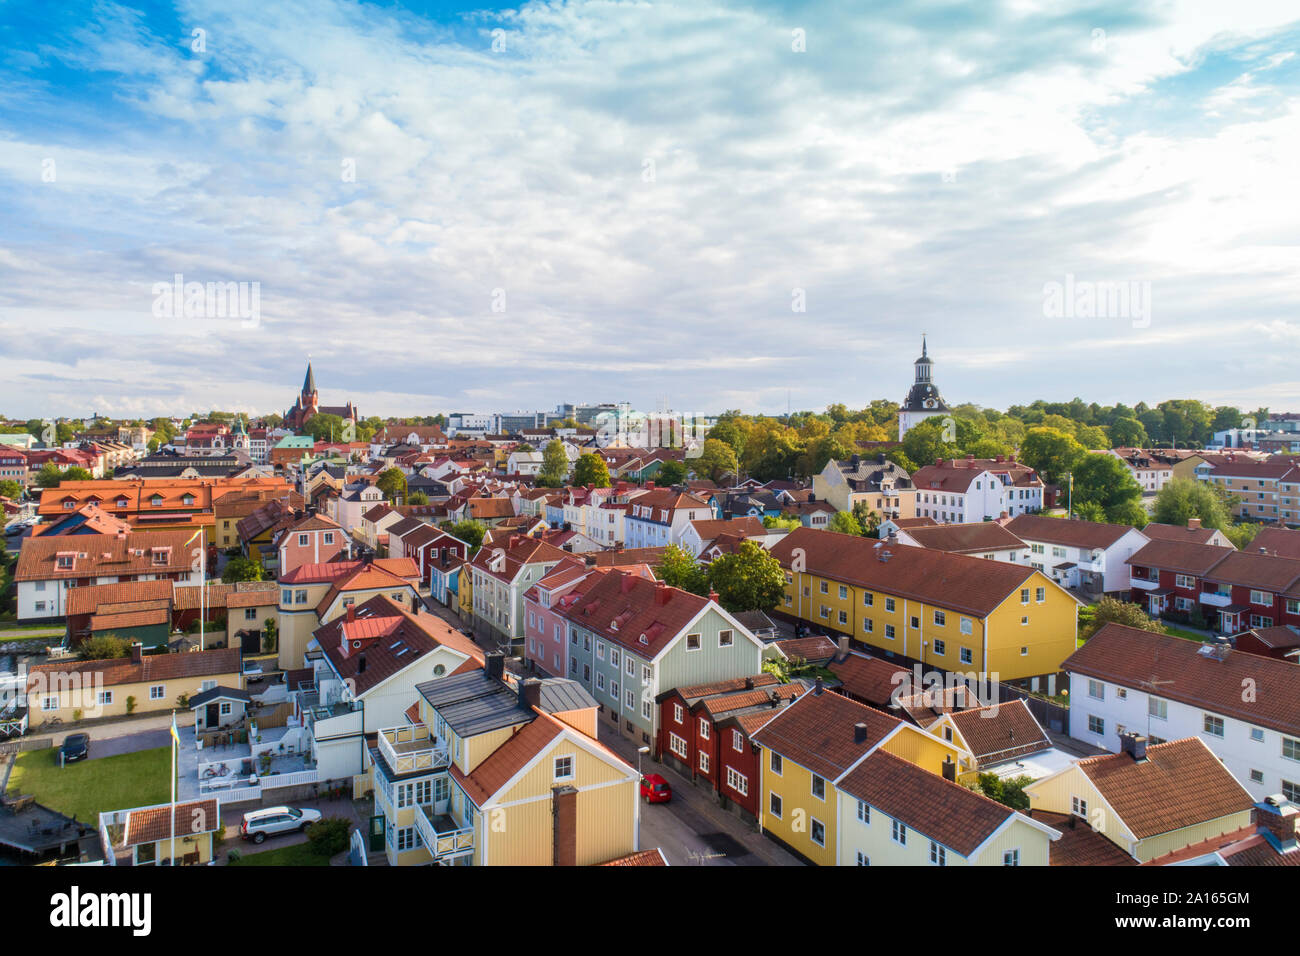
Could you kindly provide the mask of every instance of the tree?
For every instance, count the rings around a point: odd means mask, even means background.
[[[702,595],[708,594],[708,574],[696,558],[687,551],[676,545],[668,545],[659,563],[654,570],[656,578],[671,586]]]
[[[1039,472],[1045,482],[1059,484],[1085,454],[1086,450],[1073,436],[1058,429],[1047,427],[1036,427],[1027,430],[1019,452],[1019,460]]]
[[[1142,630],[1158,633],[1166,633],[1163,625],[1149,617],[1139,605],[1122,601],[1106,596],[1092,609],[1091,620],[1080,622],[1081,637],[1086,641],[1108,623],[1115,623]]]
[[[377,486],[388,501],[395,501],[405,495],[407,486],[406,476],[399,467],[391,467],[381,472],[376,482]]]
[[[263,644],[262,649],[263,653],[270,653],[275,652],[277,648],[278,630],[278,623],[276,619],[272,617],[267,617],[263,623]]]
[[[445,529],[453,536],[469,545],[472,552],[477,550],[481,545],[485,535],[485,529],[475,522],[466,520],[445,525]]]
[[[222,582],[227,583],[233,583],[245,581],[260,581],[264,579],[264,570],[260,561],[240,555],[230,559],[222,573]]]
[[[1142,448],[1146,447],[1149,441],[1147,433],[1141,422],[1132,417],[1123,417],[1115,420],[1111,425],[1109,431],[1110,447],[1115,448],[1123,447]]]
[[[876,512],[864,500],[854,503],[851,513],[862,529],[862,535],[870,537],[875,537],[882,519],[880,515]]]
[[[797,517],[788,517],[784,515],[765,515],[762,520],[764,527],[770,529],[784,529],[793,530],[802,526],[802,522]]]
[[[1103,508],[1109,521],[1120,523],[1134,523],[1126,519],[1134,517],[1133,505],[1141,510],[1142,489],[1122,461],[1113,455],[1102,453],[1086,453],[1073,468],[1073,500],[1076,504],[1095,503]]]
[[[23,489],[18,482],[7,479],[0,481],[0,496],[16,499],[21,496]]]
[[[1030,807],[1030,801],[1023,788],[1034,781],[1032,777],[1025,775],[1004,779],[991,772],[982,772],[977,775],[977,787],[986,796],[1014,810],[1027,811]]]
[[[96,660],[122,658],[127,657],[130,651],[131,642],[112,633],[107,633],[92,637],[84,641],[80,647],[80,654],[83,660]]]
[[[602,488],[610,487],[611,481],[607,464],[601,456],[594,453],[583,453],[574,464],[573,484],[581,486],[590,486]]]
[[[861,524],[852,512],[841,511],[836,513],[827,524],[828,531],[860,537],[864,536],[864,530]]]
[[[344,440],[344,420],[341,416],[325,413],[318,413],[310,418],[302,427],[302,432],[310,436],[316,441],[339,442]]]
[[[425,505],[429,504],[429,499],[427,494],[421,491],[416,491],[410,493],[407,497],[406,504],[413,505]]]
[[[1166,524],[1185,526],[1190,518],[1199,518],[1204,527],[1224,530],[1230,527],[1231,519],[1227,502],[1219,489],[1210,483],[1181,478],[1169,481],[1156,495],[1153,514],[1155,521]]]
[[[692,459],[691,468],[698,476],[715,480],[728,472],[739,474],[739,466],[737,456],[732,446],[718,439],[707,438],[701,447],[699,456]]]
[[[1225,534],[1236,548],[1244,551],[1257,535],[1261,527],[1259,524],[1249,523],[1234,524],[1230,528],[1223,529]]]
[[[543,487],[562,487],[569,472],[569,459],[564,445],[559,439],[553,439],[546,446],[543,452],[543,463],[538,473],[536,483]]]
[[[665,460],[654,474],[654,479],[658,485],[671,486],[682,484],[686,480],[687,470],[684,464],[675,460]]]
[[[775,607],[784,595],[785,575],[780,563],[756,541],[746,539],[734,553],[721,555],[708,566],[708,582],[719,595],[719,602],[724,608],[733,613],[755,610],[768,611]]]

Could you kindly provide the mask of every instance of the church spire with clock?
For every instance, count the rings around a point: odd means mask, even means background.
[[[899,410],[899,439],[902,440],[908,430],[927,418],[939,415],[944,415],[950,412],[933,380],[933,362],[928,355],[927,339],[923,333],[922,354],[915,362],[915,380]]]

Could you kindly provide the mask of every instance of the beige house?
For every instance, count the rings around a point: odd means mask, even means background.
[[[86,661],[72,660],[33,665],[28,670],[27,693],[32,725],[58,718],[67,724],[82,719],[122,716],[153,712],[169,712],[184,705],[180,702],[218,685],[233,688],[244,688],[239,650],[233,648],[185,653],[143,655],[141,645],[136,643],[129,657]]]
[[[828,502],[839,511],[851,511],[856,504],[863,502],[883,518],[913,518],[916,514],[916,488],[906,470],[886,459],[883,454],[870,459],[855,454],[849,459],[841,461],[831,460],[820,473],[813,477],[813,498]]]
[[[100,837],[106,866],[205,865],[212,861],[214,854],[214,835],[221,826],[219,807],[215,798],[178,803],[174,806],[165,804],[100,814]]]

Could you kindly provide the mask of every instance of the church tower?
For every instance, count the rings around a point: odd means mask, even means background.
[[[899,439],[902,440],[908,430],[928,418],[951,413],[933,380],[933,361],[929,358],[926,338],[923,333],[922,355],[914,362],[915,380],[899,410]]]
[[[319,407],[318,393],[311,364],[309,361],[303,385],[300,401],[300,407],[305,411],[309,409],[313,412],[317,411]]]

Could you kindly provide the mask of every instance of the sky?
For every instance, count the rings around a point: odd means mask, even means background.
[[[309,355],[324,404],[356,403],[364,416],[554,408],[558,402],[630,402],[635,409],[772,412],[904,398],[924,331],[944,398],[1001,408],[1038,399],[1134,403],[1186,396],[1249,408],[1300,409],[1300,95],[1300,10],[1292,0],[877,2],[534,2],[497,10],[456,3],[230,0],[159,3],[0,1],[0,415],[136,417],[211,409],[282,413],[295,399]],[[243,284],[243,311],[170,293],[173,284]]]

